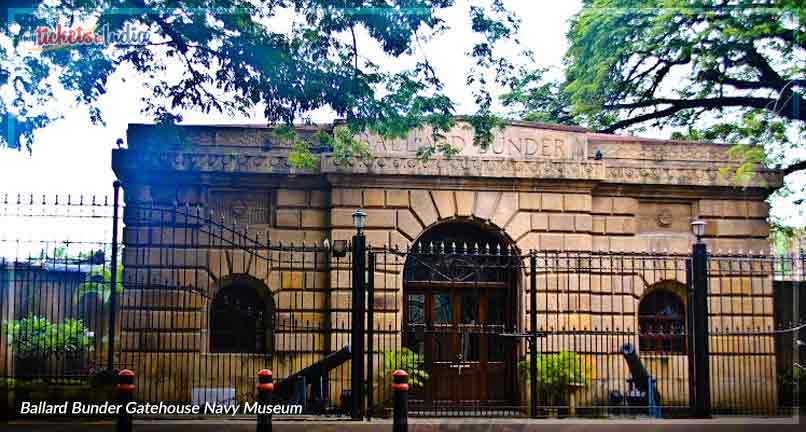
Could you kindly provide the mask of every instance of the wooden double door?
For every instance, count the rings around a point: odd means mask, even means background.
[[[516,306],[512,300],[511,287],[504,283],[478,283],[465,285],[452,283],[420,283],[407,286],[404,333],[404,345],[421,356],[423,369],[430,375],[425,385],[412,391],[409,396],[415,409],[436,409],[463,410],[501,406],[512,406],[517,399],[516,371],[517,351],[517,340],[512,336]]]

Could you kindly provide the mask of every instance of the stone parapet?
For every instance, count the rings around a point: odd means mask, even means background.
[[[273,137],[271,128],[210,126],[183,126],[184,145],[173,145],[159,135],[160,130],[154,126],[130,125],[129,149],[114,150],[113,168],[124,179],[127,171],[160,171],[303,175],[326,174],[356,174],[398,176],[580,180],[619,184],[718,186],[736,187],[732,177],[719,172],[737,167],[739,162],[728,157],[728,145],[648,139],[624,136],[597,134],[575,129],[553,127],[549,125],[512,122],[494,133],[492,142],[486,149],[473,145],[473,132],[469,125],[460,122],[435,141],[433,131],[427,128],[412,131],[404,138],[390,139],[362,133],[355,138],[370,146],[373,158],[339,160],[325,149],[315,160],[314,167],[307,170],[292,167],[288,159],[289,146]],[[775,188],[782,186],[782,174],[778,171],[761,169],[745,187]],[[446,143],[453,145],[460,153],[454,157],[418,157],[420,148]],[[311,136],[314,130],[330,131],[331,127],[300,127],[299,132],[302,137]]]

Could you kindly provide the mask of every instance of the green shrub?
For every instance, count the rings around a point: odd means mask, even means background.
[[[786,372],[782,373],[779,373],[779,382],[783,384],[794,385],[806,386],[806,370],[803,369],[797,366],[794,366]]]
[[[395,370],[401,369],[405,371],[409,374],[408,381],[410,388],[422,387],[429,376],[427,372],[421,368],[423,361],[422,356],[404,347],[399,350],[385,351],[383,354],[383,363],[382,367],[379,371],[381,377],[385,377],[388,379]]]
[[[56,353],[79,353],[91,350],[94,345],[93,337],[81,320],[67,319],[61,324],[52,323],[45,317],[32,316],[17,320],[3,322],[3,331],[10,336],[9,343],[13,348],[15,355],[21,358],[40,356]]]
[[[390,406],[392,399],[391,385],[392,373],[396,370],[401,369],[408,373],[408,382],[410,391],[424,386],[430,375],[422,368],[423,360],[422,356],[405,347],[398,350],[392,350],[383,352],[382,357],[382,363],[376,374],[375,382],[377,383],[379,390],[379,407],[386,407]]]
[[[550,405],[564,402],[572,387],[587,387],[589,380],[589,371],[582,359],[576,353],[564,351],[556,354],[539,354],[536,359],[536,374],[539,394],[531,397],[540,397]],[[524,360],[519,363],[519,368],[522,379],[528,382],[530,378],[530,365],[528,360]]]

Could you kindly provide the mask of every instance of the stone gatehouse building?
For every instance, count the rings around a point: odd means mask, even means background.
[[[431,130],[416,130],[404,139],[386,140],[369,134],[358,137],[369,144],[373,158],[339,163],[330,152],[316,153],[316,167],[310,170],[293,169],[288,162],[289,143],[277,138],[271,128],[244,126],[185,126],[177,138],[149,125],[129,125],[127,148],[113,151],[113,167],[125,190],[124,236],[124,313],[120,328],[124,354],[133,358],[150,351],[152,361],[180,369],[216,362],[216,343],[212,303],[230,287],[261,290],[272,295],[272,324],[277,330],[285,320],[299,323],[295,330],[269,332],[270,339],[247,351],[274,351],[276,376],[285,376],[318,359],[314,352],[333,352],[342,347],[337,334],[349,312],[349,270],[336,264],[291,268],[253,266],[243,250],[208,247],[203,256],[175,253],[168,267],[137,240],[146,237],[166,240],[159,227],[143,228],[125,222],[137,203],[198,207],[229,224],[273,244],[315,245],[349,239],[355,234],[351,215],[359,206],[369,215],[365,232],[369,247],[405,250],[428,236],[469,242],[493,241],[524,255],[530,251],[575,251],[605,253],[689,254],[694,240],[689,223],[696,218],[707,222],[704,240],[711,252],[768,251],[767,196],[783,183],[780,172],[762,171],[741,188],[719,170],[735,166],[724,145],[649,139],[594,133],[580,128],[512,121],[498,131],[488,150],[473,146],[473,130],[461,122],[443,138],[462,150],[456,158],[417,158],[417,149],[431,143]],[[537,280],[554,292],[574,294],[539,297],[540,329],[611,330],[637,332],[644,308],[684,313],[687,306],[685,265],[656,270],[603,271],[594,276],[564,278],[543,274]],[[715,326],[724,321],[754,327],[772,326],[772,297],[768,273],[758,271],[712,282],[711,316]],[[377,328],[400,343],[413,301],[451,301],[450,287],[421,291],[406,286],[402,261],[375,268]],[[734,375],[753,374],[763,396],[744,405],[775,404],[775,365],[772,338],[741,339],[727,347],[712,342],[712,374],[727,374],[718,354],[750,353]],[[686,349],[671,343],[668,354],[647,359],[648,367],[671,382],[687,382]],[[514,277],[504,296],[513,327],[527,328],[528,276],[525,270]],[[177,399],[190,398],[191,387],[227,387],[218,375],[207,383],[189,382],[192,373],[182,370],[162,377]],[[586,361],[598,364],[590,374],[605,374],[607,357],[615,353],[623,338],[585,351]],[[619,372],[591,378],[589,402],[625,376],[623,361],[617,360]],[[181,306],[162,280],[208,293]],[[153,326],[133,325],[127,314],[140,317],[171,313],[182,318]],[[712,399],[715,406],[743,392],[716,380]],[[470,399],[492,399],[494,380],[481,378],[479,393]],[[243,370],[242,379],[253,375],[252,357],[227,358]],[[304,126],[296,130],[304,138],[322,130],[331,133],[334,126]],[[686,391],[670,390],[666,399],[683,405]],[[328,331],[329,337],[317,337],[302,321]],[[513,345],[513,364],[525,351],[525,342]],[[181,232],[187,239],[172,239],[171,244],[189,243],[192,227]],[[546,343],[558,350],[570,349],[549,336]],[[518,386],[512,365],[504,378]],[[528,398],[520,387],[510,403]],[[460,395],[434,396],[430,398],[468,399]],[[154,273],[161,287],[149,290]]]

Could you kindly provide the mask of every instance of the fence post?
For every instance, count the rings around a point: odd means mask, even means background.
[[[530,366],[530,414],[532,418],[537,418],[537,338],[537,292],[536,273],[537,267],[535,254],[533,250],[530,254],[530,322],[531,332],[529,336]]]
[[[257,387],[258,395],[258,401],[261,407],[258,412],[257,419],[257,432],[272,432],[272,416],[271,412],[262,412],[264,411],[268,411],[268,407],[272,402],[272,397],[274,388],[273,381],[273,375],[270,369],[263,369],[257,372],[258,378],[258,383]]]
[[[117,305],[118,301],[117,294],[118,239],[118,230],[119,194],[121,186],[120,180],[113,183],[113,205],[112,236],[110,272],[110,303],[108,335],[107,369],[111,371],[114,367],[114,360],[116,323]]]
[[[391,386],[393,393],[393,432],[407,432],[408,403],[408,393],[409,389],[408,380],[408,374],[403,370],[397,370],[393,372],[393,382]]]
[[[126,412],[126,405],[133,400],[133,394],[136,387],[134,383],[135,374],[132,370],[125,369],[118,372],[118,383],[117,387],[118,393],[118,399],[121,406],[119,410],[116,425],[116,432],[132,432],[133,428],[133,422],[132,415]]]
[[[698,240],[693,246],[692,261],[693,273],[692,277],[694,296],[693,314],[694,328],[695,385],[695,404],[694,415],[698,418],[711,418],[710,393],[709,351],[708,340],[708,256],[705,244]]]
[[[686,336],[687,349],[688,375],[688,395],[689,409],[693,410],[696,405],[696,376],[694,347],[696,346],[694,329],[695,325],[693,306],[695,304],[693,284],[693,265],[692,260],[686,260],[686,276],[687,298],[687,304],[690,305],[689,312],[686,316],[687,333]]]
[[[364,360],[365,356],[364,343],[365,301],[366,291],[365,286],[366,264],[366,238],[360,229],[353,237],[352,260],[353,267],[352,276],[352,310],[351,323],[352,327],[351,338],[352,349],[351,370],[351,393],[352,399],[351,416],[352,420],[361,420],[363,416],[363,396]]]
[[[375,254],[370,250],[367,255],[367,281],[366,285],[367,289],[367,352],[366,356],[367,374],[367,411],[366,415],[367,421],[371,419],[374,397],[373,389],[374,385],[374,297],[374,280]]]

